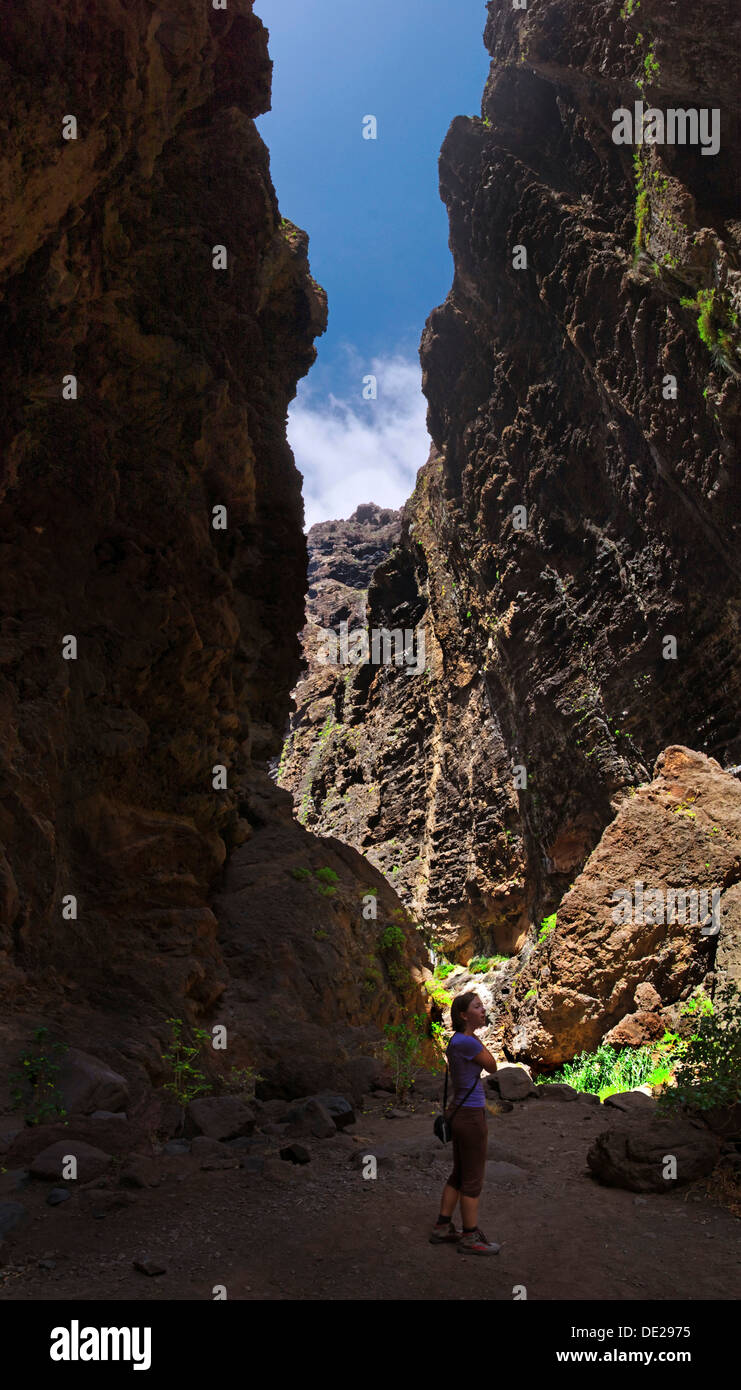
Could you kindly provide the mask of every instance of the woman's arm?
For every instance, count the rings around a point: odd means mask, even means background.
[[[482,1047],[481,1052],[474,1057],[473,1061],[489,1072],[496,1072],[498,1064],[486,1047]]]

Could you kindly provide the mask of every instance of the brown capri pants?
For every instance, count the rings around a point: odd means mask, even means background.
[[[478,1197],[482,1191],[487,1151],[488,1132],[485,1108],[460,1106],[454,1115],[451,1124],[453,1151],[453,1168],[446,1182],[466,1197]]]

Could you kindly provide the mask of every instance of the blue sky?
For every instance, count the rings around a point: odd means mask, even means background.
[[[429,451],[418,359],[419,337],[430,310],[444,299],[453,280],[446,212],[439,198],[437,164],[441,142],[454,115],[478,114],[489,62],[482,38],[487,13],[482,0],[256,0],[255,10],[270,31],[270,53],[273,60],[273,110],[257,121],[270,152],[272,175],[283,215],[309,232],[312,273],[329,293],[329,330],[318,342],[318,361],[302,384],[289,413],[289,437],[304,481],[307,522],[349,515],[361,501],[399,507],[413,489],[415,476]],[[378,379],[378,399],[363,400],[363,377],[372,372]],[[378,139],[363,140],[363,117],[377,117]]]

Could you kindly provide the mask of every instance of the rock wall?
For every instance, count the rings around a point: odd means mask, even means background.
[[[479,118],[455,118],[441,151],[440,188],[448,210],[455,276],[448,300],[429,317],[420,348],[433,449],[404,513],[401,544],[368,586],[368,622],[403,616],[426,629],[429,675],[363,667],[352,679],[348,722],[323,754],[322,776],[365,782],[366,810],[340,832],[367,850],[453,957],[516,949],[570,887],[629,787],[648,781],[650,768],[666,744],[690,745],[726,766],[741,761],[739,630],[739,319],[741,308],[741,232],[733,195],[739,176],[738,97],[730,55],[741,21],[728,0],[715,0],[700,11],[663,0],[589,5],[548,0],[525,11],[490,3],[485,39],[493,60]],[[613,143],[613,112],[644,98],[647,106],[720,110],[720,149],[705,156],[697,146]]]
[[[504,1042],[509,1054],[553,1066],[583,1051],[593,1052],[602,1039],[617,1046],[646,1044],[661,1038],[665,1029],[683,1029],[682,1005],[698,990],[712,996],[717,981],[741,983],[741,783],[712,759],[684,747],[668,747],[657,760],[652,781],[625,795],[618,813],[571,889],[561,901],[553,929],[544,935],[521,970],[507,1004]]]
[[[285,435],[286,410],[326,323],[326,298],[309,273],[306,235],[280,216],[266,151],[253,119],[269,108],[271,72],[266,31],[246,0],[219,11],[197,0],[163,10],[142,1],[88,6],[35,0],[21,9],[3,3],[0,48],[4,85],[0,166],[0,343],[5,370],[0,507],[3,581],[0,995],[22,1017],[55,1016],[70,1035],[93,1010],[99,1041],[125,1017],[126,1029],[167,1016],[209,1011],[230,980],[212,895],[228,891],[230,859],[243,844],[259,881],[251,837],[284,814],[267,799],[260,767],[279,751],[298,668],[307,561],[300,482]],[[372,1008],[360,974],[351,1001],[345,977],[351,933],[333,929],[334,906],[321,897],[301,919],[308,938],[326,919],[335,950],[323,967],[328,992],[339,952],[345,1011],[361,1026],[419,998],[409,979],[380,980]],[[295,1010],[314,1008],[294,928],[279,987],[296,986]],[[241,1022],[245,1036],[259,1034],[260,1004]],[[252,919],[242,897],[241,932],[247,955]],[[406,959],[426,963],[425,952],[414,938]],[[344,874],[368,875],[356,856]]]

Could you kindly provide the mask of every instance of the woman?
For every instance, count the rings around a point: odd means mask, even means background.
[[[448,1058],[454,1098],[448,1107],[448,1112],[455,1110],[451,1123],[453,1150],[453,1168],[443,1191],[438,1220],[430,1236],[431,1243],[457,1243],[458,1252],[491,1256],[499,1252],[501,1246],[488,1241],[478,1225],[478,1205],[484,1177],[488,1141],[484,1092],[480,1074],[482,1068],[489,1072],[496,1072],[497,1062],[475,1036],[476,1030],[484,1026],[486,1019],[485,1008],[477,994],[469,992],[459,996],[452,1002],[451,1015],[454,1034],[448,1047]],[[459,1197],[463,1224],[462,1233],[457,1230],[452,1219]]]

